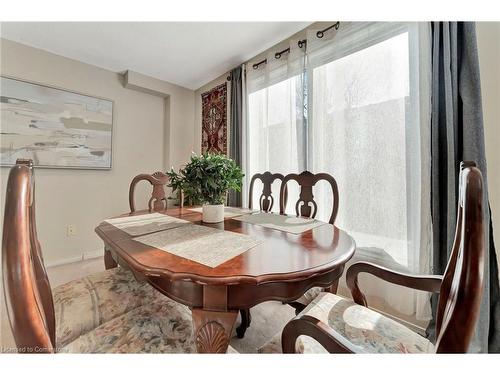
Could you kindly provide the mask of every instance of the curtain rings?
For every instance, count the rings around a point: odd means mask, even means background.
[[[287,48],[281,51],[275,53],[275,55],[274,55],[276,59],[280,59],[282,55],[282,54],[287,53],[291,52],[290,51],[290,47]]]
[[[317,38],[322,38],[324,37],[324,33],[333,28],[335,28],[335,30],[338,30],[339,28],[340,23],[338,20],[336,23],[324,29],[317,32],[316,34]]]

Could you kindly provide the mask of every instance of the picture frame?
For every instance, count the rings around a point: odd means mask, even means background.
[[[0,75],[0,166],[5,167],[13,166],[18,158],[32,159],[35,166],[40,168],[85,169],[110,170],[112,166],[112,155],[114,115],[114,100],[95,96],[49,85],[8,76]]]

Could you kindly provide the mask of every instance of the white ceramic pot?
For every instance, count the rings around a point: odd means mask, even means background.
[[[202,218],[203,222],[210,223],[215,223],[222,222],[224,219],[224,204],[214,205],[212,205],[206,204],[202,206]]]

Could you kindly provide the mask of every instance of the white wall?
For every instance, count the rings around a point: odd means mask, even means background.
[[[476,24],[480,69],[485,137],[489,195],[492,214],[494,236],[496,243],[497,259],[500,264],[500,22],[479,22]]]
[[[188,159],[194,147],[194,141],[196,132],[194,128],[194,91],[132,71],[128,71],[124,76],[124,83],[125,87],[165,98],[165,136],[164,140],[165,144],[165,168],[167,169],[173,166],[177,169],[180,166]]]
[[[189,158],[194,135],[194,91],[141,75],[135,81],[136,85],[130,89],[124,87],[124,78],[119,74],[10,41],[1,38],[1,74],[50,85],[91,95],[107,98],[114,101],[113,135],[113,166],[111,170],[74,170],[36,169],[36,190],[38,231],[46,265],[81,259],[83,254],[90,256],[102,253],[102,242],[93,231],[96,225],[105,218],[128,211],[128,189],[130,181],[136,174],[164,170],[172,164],[179,165]],[[4,197],[9,168],[1,168],[1,220],[3,224]],[[147,182],[136,193],[144,198],[143,208],[147,200]],[[75,225],[77,234],[70,237],[66,235],[68,223]],[[139,86],[159,86],[158,93],[150,93]]]

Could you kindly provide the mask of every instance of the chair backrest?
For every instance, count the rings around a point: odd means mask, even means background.
[[[333,202],[332,211],[328,221],[330,224],[334,224],[338,212],[339,202],[339,194],[336,180],[330,175],[326,173],[322,173],[314,174],[308,171],[305,171],[299,174],[290,174],[286,175],[281,185],[280,198],[285,194],[287,183],[292,180],[296,181],[300,188],[299,198],[296,203],[295,206],[296,215],[313,218],[317,215],[318,207],[314,199],[313,188],[317,182],[323,180],[328,182],[331,186],[333,197]],[[280,199],[280,213],[285,214],[286,202]]]
[[[466,353],[473,337],[475,326],[477,322],[483,291],[483,283],[485,240],[484,204],[482,175],[473,162],[463,162],[460,168],[457,221],[453,247],[441,285],[436,320],[436,353]]]
[[[39,242],[37,236],[35,216],[35,187],[32,161],[19,159],[10,172],[7,185],[5,204],[2,250],[3,278],[3,286],[9,320],[18,351],[25,353],[54,352],[56,347],[55,336],[55,317],[52,293],[44,265]]]
[[[253,176],[250,183],[249,190],[249,208],[253,208],[253,190],[255,181],[258,179],[263,183],[263,187],[262,192],[259,198],[259,208],[261,211],[270,212],[272,209],[275,201],[272,195],[272,185],[275,180],[280,180],[283,185],[284,176],[279,173],[272,173],[267,171],[262,174],[258,173]],[[287,191],[285,188],[284,196],[285,204],[287,199]]]
[[[130,185],[129,192],[129,202],[131,214],[136,211],[135,206],[134,194],[136,185],[141,181],[145,180],[149,182],[153,187],[152,194],[148,202],[149,211],[164,211],[167,207],[167,203],[165,191],[165,186],[170,178],[167,175],[159,171],[152,174],[140,174],[134,177]],[[181,196],[181,206],[182,208],[183,200]]]

